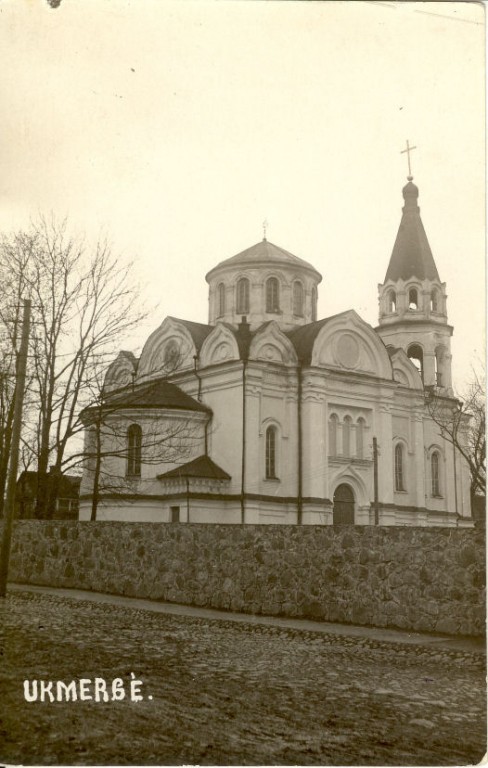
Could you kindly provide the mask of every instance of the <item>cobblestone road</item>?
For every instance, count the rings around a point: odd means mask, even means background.
[[[329,765],[463,765],[479,763],[485,750],[485,715],[484,656],[479,653],[379,642],[364,637],[347,637],[271,627],[167,615],[117,606],[21,591],[0,602],[1,649],[0,760],[12,764],[98,764]],[[25,702],[23,680],[70,680],[82,678],[129,679],[132,671],[143,683],[144,701]]]

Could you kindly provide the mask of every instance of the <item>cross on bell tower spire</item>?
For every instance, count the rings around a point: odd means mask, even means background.
[[[410,182],[413,178],[412,172],[411,171],[411,167],[410,152],[417,148],[416,146],[412,147],[410,147],[408,139],[406,141],[406,149],[403,150],[399,153],[402,154],[407,153],[408,165],[408,179]]]

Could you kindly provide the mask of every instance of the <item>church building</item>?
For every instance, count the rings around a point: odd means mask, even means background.
[[[266,239],[217,264],[206,276],[209,293],[209,323],[197,323],[170,316],[149,336],[138,359],[131,352],[121,351],[106,373],[102,405],[85,412],[85,470],[81,485],[80,520],[90,519],[95,494],[97,520],[248,524],[333,524],[446,526],[471,525],[469,472],[466,462],[441,435],[430,414],[433,397],[447,409],[457,407],[452,391],[450,341],[453,329],[447,322],[446,284],[441,282],[420,216],[417,187],[410,176],[403,190],[404,210],[384,281],[379,287],[379,325],[374,329],[352,309],[324,318],[317,318],[317,296],[322,277],[314,266]]]

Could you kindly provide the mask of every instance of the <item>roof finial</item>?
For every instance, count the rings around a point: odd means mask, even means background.
[[[267,228],[268,226],[268,222],[266,218],[263,222],[262,227],[263,225],[263,241],[265,241],[267,240],[266,235]]]
[[[413,177],[411,170],[410,153],[412,151],[417,148],[415,147],[411,147],[410,148],[408,138],[406,141],[406,149],[405,149],[400,152],[401,154],[406,153],[407,153],[408,163],[408,178],[407,176],[408,181],[412,181]]]

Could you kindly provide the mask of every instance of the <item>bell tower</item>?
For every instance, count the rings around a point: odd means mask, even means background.
[[[379,298],[379,325],[376,330],[386,345],[403,349],[419,370],[425,387],[435,387],[442,395],[452,395],[450,338],[454,329],[448,323],[446,303],[446,284],[441,282],[421,218],[418,203],[419,191],[409,174],[408,182],[403,189],[404,206],[401,220],[383,285],[378,284]]]

